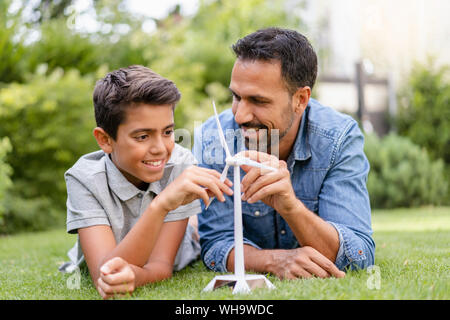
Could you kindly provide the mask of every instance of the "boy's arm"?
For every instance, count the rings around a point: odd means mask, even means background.
[[[224,201],[223,191],[230,195],[232,192],[228,185],[231,185],[231,181],[220,182],[220,175],[217,171],[199,168],[194,166],[187,169],[162,191],[150,204],[133,227],[119,244],[115,245],[109,240],[105,245],[105,249],[101,249],[105,253],[100,261],[96,260],[93,267],[97,269],[104,263],[114,257],[119,257],[131,264],[138,266],[145,266],[159,236],[165,217],[169,211],[173,211],[180,206],[191,202],[196,199],[201,198],[206,202],[209,200],[208,195],[215,195],[219,200]],[[87,241],[83,241],[88,246],[100,247],[100,244],[91,244],[90,241],[96,241],[94,237]],[[107,239],[106,235],[101,237]],[[82,243],[83,252],[85,250]],[[82,236],[80,233],[80,242]]]
[[[135,287],[141,286],[151,282],[159,281],[170,277],[172,273],[173,265],[178,249],[183,238],[187,223],[187,219],[164,223],[151,254],[146,264],[142,267],[128,263],[125,259],[111,263],[109,258],[116,245],[112,231],[109,226],[95,226],[79,229],[80,240],[88,267],[92,278],[97,288],[100,287],[105,295],[111,294],[115,291],[120,292],[117,286],[129,285],[130,291],[133,291]],[[115,265],[106,272],[103,267],[106,261],[108,266]],[[132,271],[132,275],[130,272],[130,267]]]
[[[162,227],[161,231],[156,244],[146,264],[141,268],[136,266],[136,270],[141,274],[136,274],[136,286],[140,286],[152,282],[163,280],[172,276],[173,266],[177,253],[183,239],[187,227],[188,219],[186,219],[170,222],[165,222]]]
[[[189,203],[196,199],[201,198],[206,202],[209,200],[208,196],[215,195],[219,200],[224,201],[223,191],[231,196],[232,191],[229,187],[232,181],[220,182],[220,175],[217,171],[200,168],[193,166],[186,170],[157,196],[153,200],[127,235],[116,245],[110,226],[96,226],[78,229],[81,245],[92,277],[97,286],[103,287],[103,274],[107,277],[115,270],[109,270],[105,273],[101,271],[105,263],[117,257],[126,262],[120,265],[128,270],[129,276],[128,264],[152,270],[156,265],[161,271],[161,261],[168,261],[160,258],[163,252],[170,252],[167,248],[169,242],[174,245],[173,253],[175,255],[186,229],[161,231],[166,214],[182,205]],[[156,273],[150,274],[139,269],[135,269],[138,276],[137,283],[147,283]],[[161,245],[154,247],[162,233],[162,240],[158,241]],[[122,286],[123,291],[133,291],[128,287]],[[165,235],[171,235],[170,239],[165,239]],[[179,237],[179,241],[174,241],[174,237]],[[169,264],[172,269],[173,261]],[[186,227],[186,220],[182,226]],[[125,280],[131,282],[130,277]]]

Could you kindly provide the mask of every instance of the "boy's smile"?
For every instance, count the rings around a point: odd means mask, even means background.
[[[116,140],[112,139],[111,148],[112,146],[111,158],[113,162],[126,178],[138,188],[144,185],[161,179],[163,175],[165,165],[170,158],[174,145],[174,128],[173,105],[158,105],[138,104],[127,108],[125,119],[118,127]]]

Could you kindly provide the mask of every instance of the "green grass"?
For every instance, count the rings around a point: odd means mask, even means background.
[[[199,262],[175,274],[171,279],[139,288],[132,295],[126,298],[141,299],[280,299],[450,299],[450,207],[442,208],[427,208],[374,211],[373,216],[374,237],[377,245],[375,265],[379,267],[380,275],[380,290],[368,288],[367,282],[371,274],[365,270],[348,272],[344,279],[320,279],[316,278],[307,280],[281,281],[269,275],[277,289],[271,291],[257,288],[251,295],[233,295],[228,287],[207,293],[201,291],[215,274],[209,271]],[[75,236],[69,235],[61,229],[38,233],[31,233],[0,237],[0,299],[100,299],[86,271],[82,274],[80,289],[68,289],[67,282],[70,275],[58,273],[57,268],[60,263],[66,260],[66,252],[74,244]]]

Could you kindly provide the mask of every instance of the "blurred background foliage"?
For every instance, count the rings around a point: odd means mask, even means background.
[[[231,99],[228,88],[234,57],[230,47],[239,38],[260,28],[271,26],[292,27],[304,33],[307,29],[299,18],[286,9],[283,1],[254,0],[242,1],[201,1],[197,12],[191,16],[182,16],[176,6],[166,18],[154,21],[156,28],[150,32],[145,32],[142,27],[149,18],[124,10],[123,1],[99,0],[92,1],[98,27],[96,31],[78,30],[73,22],[76,17],[72,0],[35,0],[32,5],[13,8],[14,0],[1,0],[0,5],[0,233],[37,230],[64,225],[66,193],[63,173],[72,166],[79,157],[98,148],[91,133],[95,125],[92,102],[92,91],[96,81],[111,70],[134,64],[147,66],[176,83],[183,96],[175,112],[176,128],[188,128],[192,133],[195,121],[204,120],[211,115],[210,98],[215,99],[220,109],[229,107]],[[368,182],[373,207],[390,207],[448,203],[449,151],[449,81],[446,69],[437,70],[424,66],[418,66],[399,97],[401,107],[397,121],[398,131],[403,137],[390,136],[381,140],[372,136],[367,137],[366,151],[372,167]],[[323,50],[318,47],[319,59]]]
[[[12,168],[6,163],[5,158],[7,153],[11,151],[11,145],[9,139],[5,137],[0,140],[0,224],[3,224],[3,218],[6,208],[5,201],[6,203],[7,190],[12,186],[12,182],[10,178],[12,172]]]
[[[425,148],[421,148],[406,137],[399,136],[392,133],[382,138],[380,138],[373,134],[366,135],[365,146],[365,152],[370,164],[370,171],[367,183],[367,187],[369,191],[371,204],[372,208],[386,208],[411,207],[434,204],[435,205],[442,205],[447,194],[448,183],[444,173],[444,162],[440,159],[434,161]]]
[[[437,67],[431,58],[427,65],[416,65],[412,71],[409,80],[400,91],[399,100],[399,111],[396,120],[396,125],[398,129],[398,133],[411,139],[411,141],[425,148],[429,152],[431,157],[435,159],[442,159],[446,165],[445,174],[446,180],[450,182],[450,66],[445,66]],[[450,193],[447,197],[450,198]]]

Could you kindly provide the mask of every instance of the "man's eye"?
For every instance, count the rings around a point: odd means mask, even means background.
[[[163,133],[167,136],[171,136],[172,135],[174,131],[172,130],[167,130]]]
[[[266,101],[262,101],[257,99],[252,99],[252,103],[259,105],[265,104],[267,103]]]
[[[232,93],[233,100],[241,101],[239,100],[242,98],[234,93]]]

